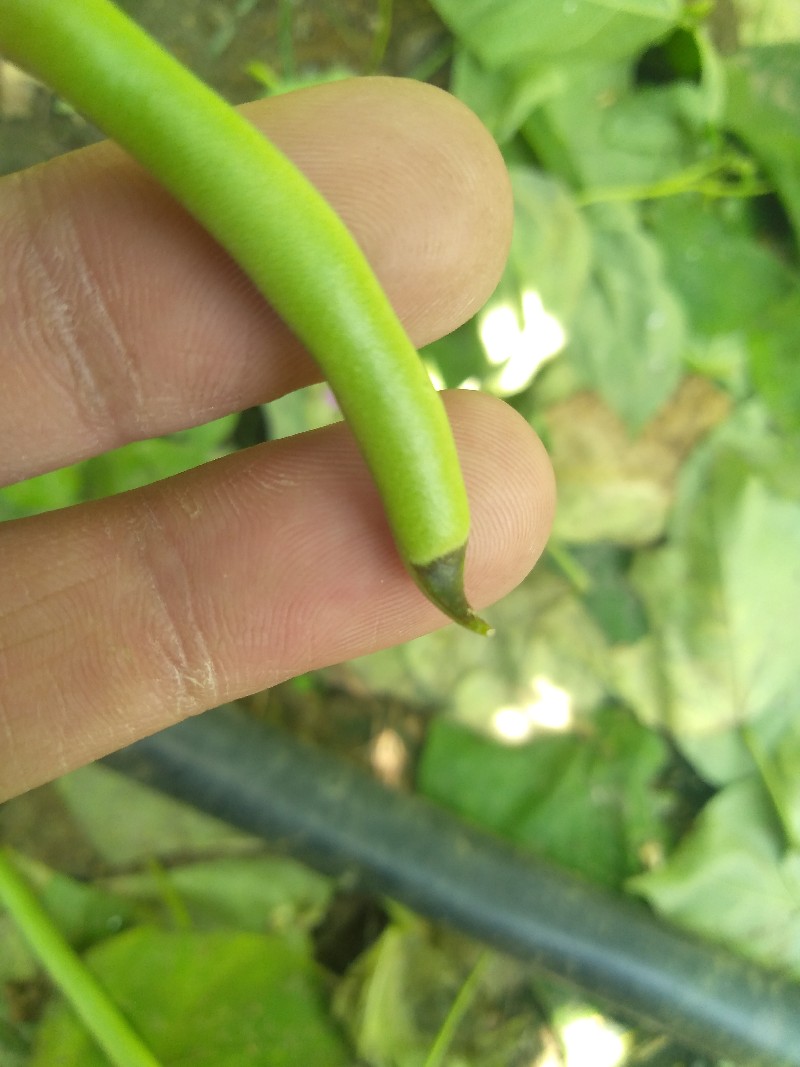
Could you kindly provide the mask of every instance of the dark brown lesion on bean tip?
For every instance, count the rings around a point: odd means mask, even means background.
[[[484,636],[490,636],[495,632],[491,626],[475,614],[466,600],[463,577],[466,545],[464,545],[424,565],[410,564],[411,572],[423,594],[451,619],[467,629]]]

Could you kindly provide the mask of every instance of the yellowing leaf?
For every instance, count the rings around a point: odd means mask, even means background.
[[[559,499],[554,532],[563,540],[578,543],[608,540],[631,546],[650,544],[662,535],[673,499],[674,482],[681,463],[702,437],[729,412],[729,397],[707,380],[696,377],[686,379],[662,411],[633,440],[621,420],[596,394],[578,393],[547,410],[548,445],[558,480]]]

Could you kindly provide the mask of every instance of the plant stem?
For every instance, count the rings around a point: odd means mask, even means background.
[[[116,1067],[161,1067],[158,1062],[77,954],[67,942],[17,869],[7,849],[0,848],[0,900],[41,961],[96,1041]]]
[[[372,55],[368,67],[369,73],[377,73],[385,56],[391,35],[393,15],[393,0],[378,0],[377,28],[373,42]]]
[[[423,1067],[441,1067],[458,1027],[473,1001],[489,959],[489,954],[484,950],[464,982],[449,1011],[426,1058]]]
[[[651,183],[591,188],[575,195],[580,207],[601,203],[642,201],[670,197],[690,192],[698,193],[711,198],[735,197],[744,198],[763,195],[772,191],[772,186],[755,174],[750,160],[739,155],[726,153],[697,162],[670,176]]]

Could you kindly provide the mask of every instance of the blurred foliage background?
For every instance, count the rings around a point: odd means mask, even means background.
[[[541,432],[557,470],[560,505],[549,553],[528,580],[490,613],[498,638],[483,644],[454,627],[393,650],[299,679],[249,701],[250,710],[357,761],[397,788],[413,788],[604,886],[639,896],[668,919],[800,979],[800,288],[800,8],[794,0],[567,0],[556,5],[517,0],[129,0],[121,5],[234,103],[324,78],[380,72],[431,80],[461,96],[491,130],[509,163],[516,200],[516,229],[506,273],[488,305],[467,325],[422,352],[436,381],[504,396]],[[143,1013],[163,1012],[168,985],[171,1054],[210,1064],[363,1063],[377,1067],[711,1065],[679,1041],[608,1017],[567,989],[381,901],[358,894],[265,851],[261,844],[92,766],[0,808],[1,838],[20,847],[63,928]],[[323,386],[254,412],[126,448],[0,491],[0,518],[8,519],[128,489],[194,466],[257,436],[297,433],[334,417]],[[0,1064],[102,1064],[2,916]],[[45,90],[7,65],[0,68],[0,168],[8,173],[91,141],[99,134]]]

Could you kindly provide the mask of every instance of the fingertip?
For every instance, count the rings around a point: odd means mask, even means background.
[[[496,601],[516,587],[529,573],[544,550],[552,525],[556,502],[556,488],[553,468],[542,441],[527,421],[507,403],[490,395],[469,390],[455,390],[444,395],[458,447],[470,500],[472,523],[467,568],[470,599],[481,607]]]
[[[467,321],[484,303],[498,283],[508,255],[513,223],[513,200],[509,176],[502,155],[486,127],[466,105],[446,91],[416,80],[381,76],[350,79],[329,83],[247,106],[246,115],[295,161],[332,203],[357,238],[416,344],[423,345]]]

